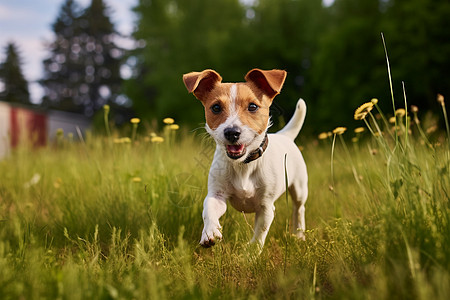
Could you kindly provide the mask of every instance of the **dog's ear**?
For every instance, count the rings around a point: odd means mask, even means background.
[[[249,71],[245,77],[246,82],[252,82],[268,96],[272,99],[278,94],[279,94],[284,83],[287,73],[283,70],[266,70],[268,71],[257,69],[253,69]]]
[[[198,99],[202,98],[202,95],[212,90],[214,86],[222,81],[222,77],[215,71],[210,69],[208,69],[201,72],[191,72],[183,75],[183,81],[189,93],[193,93]]]

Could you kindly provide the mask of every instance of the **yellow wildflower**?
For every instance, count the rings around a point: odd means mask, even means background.
[[[328,138],[328,136],[329,136],[327,132],[323,132],[318,135],[318,139],[322,140]]]
[[[138,118],[133,118],[129,121],[133,124],[139,124],[140,123],[140,119]]]
[[[58,179],[57,177],[53,184],[56,189],[60,188],[60,187],[62,184],[62,179],[58,177]]]
[[[138,183],[142,182],[142,179],[139,177],[133,177],[132,180],[134,183]]]
[[[333,134],[341,135],[348,129],[345,127],[339,127],[335,128],[333,131],[332,130]]]
[[[444,96],[441,94],[437,94],[437,101],[442,105],[444,105]]]
[[[159,136],[155,136],[151,137],[151,142],[154,143],[160,143],[164,142],[164,138]]]
[[[103,108],[105,113],[109,113],[110,109],[110,106],[106,104],[103,106]]]
[[[401,118],[405,116],[406,114],[406,113],[405,109],[401,108],[397,109],[395,112],[395,116],[397,116]]]
[[[374,105],[378,103],[378,99],[377,98],[373,98],[371,101],[371,103],[375,104]]]
[[[357,143],[358,142],[358,138],[356,137],[354,137],[350,140],[354,143]]]
[[[417,113],[419,111],[417,106],[413,105],[411,105],[411,110],[413,113]]]
[[[164,118],[163,121],[165,124],[169,125],[174,123],[174,119],[172,118]]]
[[[395,117],[391,117],[390,119],[389,117],[389,123],[394,124],[396,122],[396,118]]]
[[[357,127],[359,128],[355,128],[354,131],[356,133],[361,133],[365,131],[365,128],[363,127]]]
[[[168,127],[172,130],[178,130],[179,129],[179,125],[177,124],[172,124]]]
[[[128,137],[125,137],[121,138],[121,143],[131,143],[131,139]]]
[[[364,119],[369,112],[373,109],[374,103],[370,102],[367,102],[363,104],[355,110],[354,117],[355,120],[360,120]]]

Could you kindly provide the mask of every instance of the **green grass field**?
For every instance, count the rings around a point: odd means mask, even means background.
[[[213,154],[213,143],[198,134],[183,129],[171,130],[168,125],[159,133],[164,141],[143,130],[138,133],[134,130],[121,140],[115,130],[109,137],[88,135],[79,143],[60,133],[55,142],[46,148],[34,150],[22,146],[0,162],[0,299],[248,299],[450,299],[450,231],[449,212],[450,172],[448,134],[444,127],[432,137],[414,121],[413,113],[408,120],[399,113],[393,125],[376,118],[376,107],[360,124],[368,124],[364,132],[355,134],[349,130],[341,135],[339,131],[321,140],[299,138],[309,173],[309,198],[306,206],[307,234],[305,243],[288,235],[291,205],[284,196],[276,202],[276,215],[262,253],[247,243],[252,235],[253,215],[244,215],[230,207],[222,219],[224,240],[211,249],[203,249],[198,244],[202,229],[202,203],[206,192],[208,168]]]

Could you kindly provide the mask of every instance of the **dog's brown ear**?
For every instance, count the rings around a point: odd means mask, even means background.
[[[253,69],[249,71],[245,77],[246,82],[252,82],[267,95],[271,98],[274,98],[278,94],[279,94],[284,83],[287,74],[286,71],[274,69],[275,70],[267,70]]]
[[[183,75],[183,81],[189,93],[193,93],[197,98],[201,97],[204,94],[212,90],[214,86],[222,81],[222,77],[215,71],[210,69],[208,69],[201,72],[191,72]]]

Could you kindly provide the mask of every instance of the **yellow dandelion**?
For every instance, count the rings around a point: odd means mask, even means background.
[[[174,119],[172,118],[167,117],[169,118],[164,118],[163,121],[165,124],[169,125],[174,123]]]
[[[138,118],[133,118],[129,121],[133,124],[139,124],[140,123],[140,119]]]
[[[442,105],[444,105],[444,96],[441,94],[437,94],[437,101]]]
[[[323,132],[318,135],[318,139],[322,140],[328,138],[328,136],[329,136],[327,132]]]
[[[64,130],[62,128],[58,128],[56,132],[56,134],[59,138],[60,137],[64,136]]]
[[[141,181],[143,180],[139,177],[133,177],[132,180],[132,182],[137,183],[143,182]]]
[[[124,137],[122,138],[121,139],[121,143],[127,144],[125,143],[131,143],[131,139],[128,137]]]
[[[357,127],[359,128],[355,128],[354,131],[356,133],[361,133],[365,131],[365,128],[363,127]]]
[[[394,117],[390,117],[389,119],[389,123],[394,124],[396,122],[396,118]]]
[[[355,110],[354,117],[355,120],[361,120],[365,118],[369,112],[373,109],[374,103],[370,102],[367,102],[363,104]]]
[[[151,141],[152,143],[156,143],[158,144],[164,142],[164,138],[159,136],[153,136],[152,138],[151,136]]]
[[[397,116],[401,118],[405,116],[406,114],[406,110],[402,108],[400,108],[395,111],[395,116]]]
[[[354,137],[350,140],[354,143],[357,143],[359,139],[356,137]]]
[[[375,104],[374,105],[378,103],[378,99],[376,98],[372,98],[371,103]]]
[[[179,129],[179,125],[177,124],[172,124],[168,127],[172,130],[178,130]]]
[[[61,178],[57,178],[54,182],[53,184],[56,189],[60,188],[60,187],[62,184],[62,180]]]
[[[346,127],[339,127],[335,128],[332,132],[334,133],[332,134],[341,135],[348,129]]]

